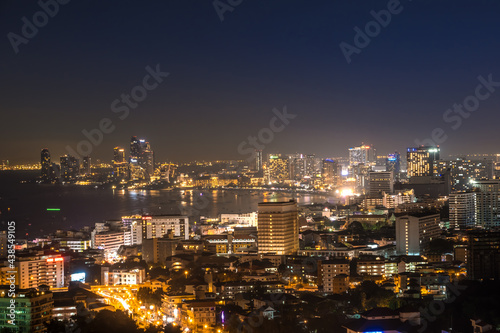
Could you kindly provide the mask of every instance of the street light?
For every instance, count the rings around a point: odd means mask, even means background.
[[[187,280],[187,276],[189,272],[186,270],[185,272],[184,270],[185,277]]]

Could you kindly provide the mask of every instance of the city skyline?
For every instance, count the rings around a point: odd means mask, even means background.
[[[287,107],[289,113],[297,116],[265,146],[268,152],[306,151],[321,156],[337,156],[345,147],[368,141],[382,151],[401,151],[433,136],[439,138],[444,155],[476,152],[495,153],[495,141],[482,139],[496,136],[496,110],[500,102],[496,92],[498,70],[495,32],[500,24],[494,14],[500,4],[443,1],[430,8],[421,2],[401,2],[387,25],[346,60],[342,45],[355,45],[357,28],[362,30],[380,12],[387,9],[387,1],[354,4],[345,2],[312,6],[305,3],[290,4],[278,1],[271,3],[243,3],[224,13],[222,22],[212,3],[145,4],[141,6],[105,4],[96,14],[92,7],[71,3],[59,6],[58,13],[31,38],[15,47],[8,37],[1,44],[4,79],[1,87],[4,92],[1,102],[5,124],[0,139],[10,144],[0,147],[0,159],[20,163],[31,161],[41,147],[48,147],[59,157],[86,138],[82,132],[99,128],[101,120],[110,118],[113,130],[103,135],[102,142],[92,147],[91,157],[106,161],[109,151],[133,133],[156,143],[158,159],[179,161],[239,158],[238,145],[268,126],[274,110]],[[1,27],[5,34],[22,35],[23,17],[30,21],[41,8],[35,3],[29,5],[8,1],[3,4]],[[470,98],[485,81],[491,84],[479,90],[479,106],[473,112],[454,108],[455,104],[474,103]],[[147,96],[128,103],[121,96],[144,84],[146,75]],[[146,16],[150,25],[137,24]],[[420,17],[426,17],[426,25],[421,25]]]

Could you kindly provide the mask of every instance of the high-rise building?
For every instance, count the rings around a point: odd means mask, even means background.
[[[339,185],[341,172],[341,169],[339,169],[339,164],[331,159],[324,159],[322,162],[322,173],[323,183],[326,185],[330,185],[335,186]]]
[[[131,137],[130,150],[130,161],[132,177],[135,179],[149,179],[154,173],[154,153],[150,146],[150,143],[143,139],[139,139],[135,136]]]
[[[86,175],[90,175],[91,173],[91,157],[89,156],[84,156],[83,158],[82,167],[82,171],[81,169],[82,174]]]
[[[115,179],[124,180],[128,180],[129,178],[129,165],[126,160],[125,155],[125,149],[124,149],[120,147],[116,147],[114,148],[113,157],[113,176]]]
[[[466,192],[455,192],[450,194],[449,199],[450,224],[461,229],[465,229],[473,227],[479,227],[488,229],[500,226],[500,180],[484,180],[472,182],[477,190]]]
[[[50,175],[51,161],[49,149],[45,148],[41,150],[41,176],[43,180],[48,180],[50,179]]]
[[[421,255],[430,241],[439,237],[441,231],[439,227],[440,218],[440,214],[424,213],[415,213],[397,217],[395,222],[396,228],[396,250],[398,255]]]
[[[394,186],[393,175],[392,171],[385,171],[381,172],[369,172],[369,197],[382,197],[383,193],[392,194],[394,190]]]
[[[290,167],[289,158],[285,157],[280,154],[270,154],[269,157],[268,163],[269,181],[272,183],[283,183],[290,179]]]
[[[258,204],[258,253],[273,253],[277,255],[288,255],[295,254],[299,249],[299,230],[297,204],[295,201],[291,200],[287,202],[262,202]]]
[[[64,260],[62,256],[49,255],[47,256],[18,257],[18,261],[15,262],[15,265],[18,270],[19,278],[19,288],[23,289],[32,288],[37,288],[42,285],[46,285],[52,288],[60,288],[64,287]]]
[[[472,190],[474,186],[474,181],[493,179],[494,169],[493,160],[489,159],[477,160],[472,160],[460,158],[453,160],[439,160],[434,162],[435,166],[434,169],[434,176],[439,176],[443,175],[449,170],[452,182],[451,187],[452,191],[461,191]]]
[[[255,167],[254,165],[255,171],[260,172],[262,171],[263,163],[263,154],[262,150],[255,150]]]
[[[38,333],[47,332],[47,328],[46,324],[52,319],[53,305],[53,295],[51,291],[44,288],[37,289],[19,289],[15,290],[15,298],[10,297],[9,289],[4,286],[0,291],[0,331],[5,332],[23,332]],[[14,308],[16,313],[15,321],[15,325],[12,324],[8,315],[12,308]],[[11,301],[14,301],[14,306],[11,305]]]
[[[375,165],[377,160],[376,151],[374,147],[369,145],[356,146],[358,147],[349,148],[349,162],[350,166],[354,166],[360,164],[371,164]]]
[[[393,176],[395,181],[399,181],[400,179],[401,165],[401,160],[400,155],[397,151],[393,154],[389,154],[387,155],[386,166],[386,171],[391,171],[393,172]]]
[[[434,175],[434,161],[439,160],[440,148],[438,147],[423,146],[416,148],[407,148],[407,177],[420,177],[425,176],[430,177]]]
[[[115,147],[114,150],[114,155],[113,162],[116,163],[125,163],[126,161],[125,155],[125,151],[123,148],[119,147]]]
[[[171,229],[173,236],[177,237],[181,237],[186,240],[189,239],[189,219],[187,216],[173,215],[142,215],[141,235],[141,239],[161,238]]]
[[[467,272],[469,279],[489,279],[500,280],[500,230],[473,230],[468,233],[468,265]]]
[[[60,157],[61,173],[61,177],[63,181],[71,181],[76,180],[77,177],[79,173],[79,162],[77,158],[70,155],[65,155]]]

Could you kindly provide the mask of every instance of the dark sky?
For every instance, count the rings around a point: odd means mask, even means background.
[[[0,159],[16,162],[38,161],[40,149],[47,147],[55,157],[66,153],[65,146],[75,147],[84,137],[81,131],[97,128],[102,118],[110,118],[115,127],[92,151],[91,156],[108,161],[112,158],[112,147],[119,145],[127,147],[132,134],[150,140],[158,160],[186,161],[242,158],[237,149],[240,143],[269,125],[273,108],[281,109],[286,105],[288,112],[298,116],[265,147],[265,152],[314,153],[323,157],[347,155],[347,148],[365,142],[375,145],[379,153],[401,151],[428,137],[434,128],[442,128],[448,138],[441,143],[443,155],[474,152],[497,153],[500,90],[492,93],[456,130],[443,120],[444,111],[474,94],[480,75],[500,82],[500,1],[401,0],[399,14],[392,14],[391,20],[348,64],[339,46],[342,41],[354,45],[355,26],[362,28],[374,19],[370,12],[388,9],[388,1],[294,1],[244,0],[220,20],[212,1],[189,0],[167,1],[72,1],[59,7],[59,11],[15,52],[8,37],[9,32],[22,36],[23,16],[33,23],[33,15],[42,9],[36,1],[2,0],[0,4],[0,28],[3,35],[0,44],[1,92]],[[110,108],[112,102],[142,82],[148,66],[157,66],[171,74],[122,120]]]

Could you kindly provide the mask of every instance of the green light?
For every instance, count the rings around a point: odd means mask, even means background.
[[[58,208],[47,208],[47,211],[60,211],[60,209]]]

